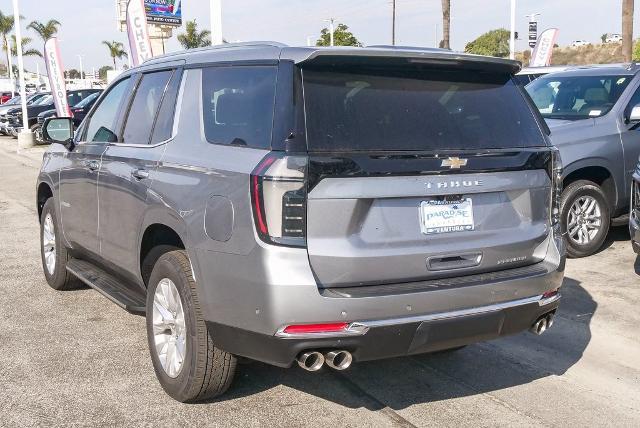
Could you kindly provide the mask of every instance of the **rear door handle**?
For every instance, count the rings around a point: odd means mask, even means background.
[[[136,169],[131,172],[131,174],[134,178],[141,179],[145,179],[149,177],[149,171],[148,171],[144,169]]]
[[[86,163],[86,165],[90,171],[95,171],[99,169],[99,162],[95,160],[91,160]]]

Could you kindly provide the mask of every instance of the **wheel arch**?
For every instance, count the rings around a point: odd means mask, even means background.
[[[587,180],[593,182],[601,187],[606,196],[610,211],[612,215],[616,208],[619,200],[618,187],[614,176],[609,168],[601,165],[581,162],[576,162],[565,169],[563,181],[563,187],[565,188],[575,181],[582,180]]]
[[[139,246],[139,262],[140,274],[145,286],[147,286],[151,271],[155,263],[161,255],[169,251],[173,248],[186,249],[185,228],[177,222],[157,220],[145,222],[145,226],[141,235]]]
[[[38,216],[38,220],[40,221],[42,215],[42,211],[45,204],[48,199],[53,197],[53,190],[52,186],[48,183],[43,181],[39,183],[37,187],[36,200]]]

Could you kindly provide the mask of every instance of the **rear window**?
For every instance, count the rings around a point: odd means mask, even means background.
[[[481,149],[544,146],[545,142],[539,127],[522,94],[509,75],[502,75],[450,70],[436,71],[415,70],[373,71],[369,74],[305,69],[303,75],[308,145],[310,150],[323,151],[375,150],[386,151],[406,151],[452,149]]]
[[[203,116],[206,140],[212,143],[257,148],[270,148],[274,106],[277,68],[272,66],[233,66],[229,67],[213,67],[202,69]]]

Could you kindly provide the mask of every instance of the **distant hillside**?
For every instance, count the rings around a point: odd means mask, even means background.
[[[622,52],[622,44],[590,44],[582,47],[572,47],[554,48],[551,63],[551,65],[581,65],[594,64],[617,63],[624,62]],[[517,53],[516,59],[523,62],[525,66],[529,64],[530,51]]]

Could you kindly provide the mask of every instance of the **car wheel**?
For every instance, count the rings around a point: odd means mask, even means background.
[[[599,250],[605,241],[610,225],[610,217],[609,206],[604,193],[600,187],[591,181],[581,180],[569,184],[563,191],[560,206],[563,234],[565,238],[568,256],[575,258],[588,256]]]
[[[67,250],[62,241],[53,198],[49,198],[44,205],[41,216],[40,227],[41,256],[44,274],[47,282],[53,289],[60,290],[68,290],[78,288],[81,284],[79,280],[66,270],[66,264],[70,257]]]
[[[147,337],[154,370],[161,385],[168,395],[181,402],[194,402],[209,399],[222,394],[229,388],[233,378],[237,362],[236,357],[216,347],[213,341],[203,318],[189,259],[185,251],[178,250],[163,254],[154,265],[149,281],[146,306]]]
[[[34,124],[30,129],[34,136],[35,143],[40,145],[45,143],[44,142],[42,136],[42,130],[40,125],[38,124]]]

